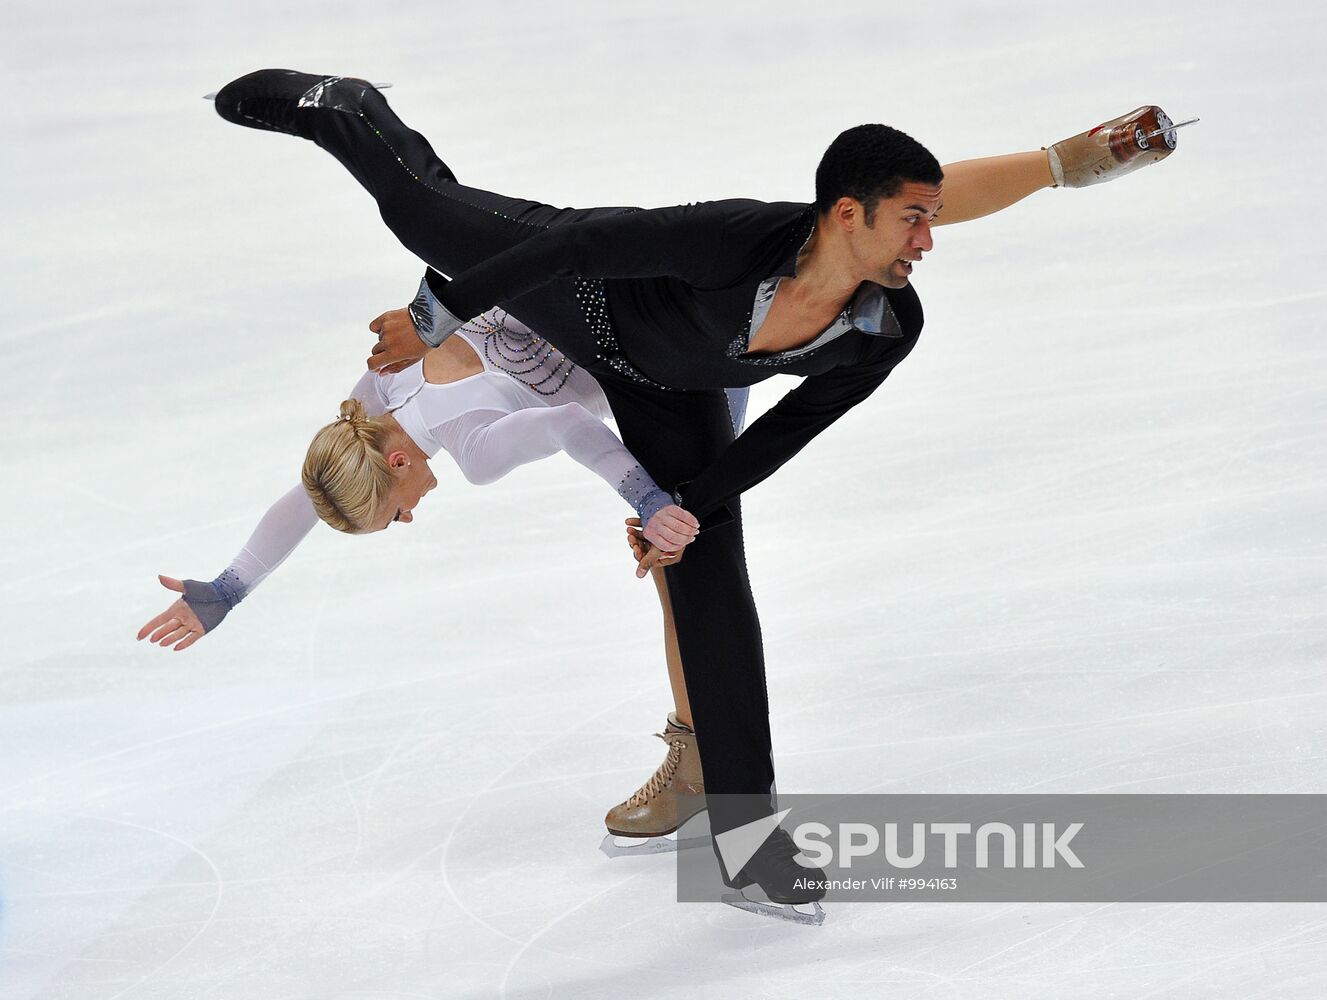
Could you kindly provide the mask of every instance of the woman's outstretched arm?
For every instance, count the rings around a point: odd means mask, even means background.
[[[302,486],[296,486],[273,504],[261,518],[250,537],[225,570],[212,581],[178,580],[163,575],[158,578],[164,587],[182,595],[163,612],[150,620],[139,630],[137,637],[164,646],[173,646],[177,651],[185,649],[216,628],[230,611],[290,555],[319,520]]]
[[[211,581],[181,580],[160,574],[158,578],[163,587],[181,595],[164,611],[152,618],[140,628],[136,638],[182,651],[216,628],[232,609],[275,570],[299,545],[319,519],[302,485],[296,485],[271,505],[258,522],[249,538],[225,570]],[[351,398],[361,399],[370,415],[379,414],[385,410],[376,388],[376,376],[365,373],[351,391]]]

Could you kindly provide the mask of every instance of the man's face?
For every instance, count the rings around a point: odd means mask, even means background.
[[[931,224],[941,205],[941,186],[909,181],[903,183],[895,196],[877,200],[872,226],[858,225],[852,233],[854,250],[866,278],[886,287],[901,288],[907,284],[914,264],[933,248]]]

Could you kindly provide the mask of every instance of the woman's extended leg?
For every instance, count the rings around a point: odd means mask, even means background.
[[[1074,188],[1105,182],[1167,157],[1176,147],[1176,138],[1170,118],[1158,107],[1150,104],[1040,150],[962,161],[944,166],[943,205],[935,220],[936,225],[967,221],[998,212],[1040,189],[1059,185]]]

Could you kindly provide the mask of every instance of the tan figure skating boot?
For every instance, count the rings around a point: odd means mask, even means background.
[[[670,713],[664,731],[656,735],[668,745],[667,756],[651,778],[626,800],[612,808],[604,818],[608,832],[600,848],[611,857],[670,852],[707,843],[709,838],[697,837],[681,839],[668,837],[705,807],[703,778],[696,736],[691,729],[678,723],[675,715]],[[620,843],[614,838],[629,838],[626,843]]]
[[[1177,128],[1197,120],[1174,125],[1166,113],[1156,106],[1144,106],[1085,132],[1054,144],[1047,150],[1049,164],[1057,186],[1076,188],[1106,182],[1165,158],[1177,147]]]

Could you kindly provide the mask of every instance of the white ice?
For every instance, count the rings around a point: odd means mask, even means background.
[[[0,993],[6,999],[560,997],[1320,997],[1327,986],[1325,905],[839,905],[819,930],[778,924],[721,906],[674,903],[672,860],[608,861],[595,850],[603,813],[654,770],[668,698],[652,585],[633,579],[616,497],[568,459],[548,461],[481,490],[436,463],[442,484],[412,525],[360,540],[322,530],[215,633],[181,655],[133,642],[138,625],[169,603],[154,574],[209,578],[224,566],[265,504],[291,484],[310,432],[328,418],[364,363],[370,318],[407,300],[421,272],[338,165],[306,143],[224,125],[200,96],[268,64],[392,80],[391,102],[469,183],[562,204],[664,204],[726,196],[808,200],[818,154],[842,127],[883,119],[921,138],[945,161],[1044,145],[1146,102],[1202,119],[1168,162],[1099,189],[1042,192],[1003,216],[937,232],[937,247],[913,277],[928,311],[921,345],[879,392],[746,499],[748,552],[765,631],[780,789],[801,792],[1323,792],[1327,419],[1322,179],[1327,21],[1319,4],[760,3],[339,3],[48,2],[7,5],[0,33],[4,190],[0,582]],[[780,378],[756,391],[757,409],[793,384]]]

